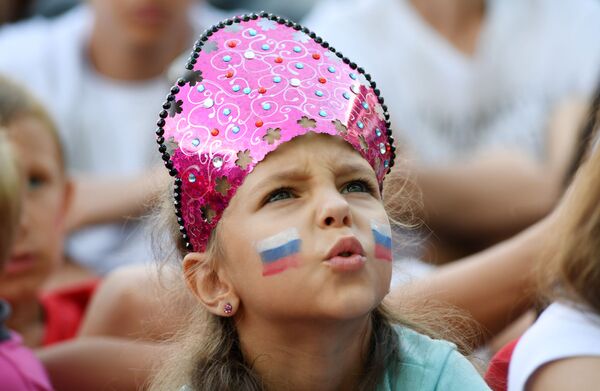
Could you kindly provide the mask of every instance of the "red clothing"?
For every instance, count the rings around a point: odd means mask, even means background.
[[[74,338],[79,330],[80,324],[85,314],[89,302],[92,296],[99,284],[101,280],[96,279],[64,288],[58,289],[44,294],[39,298],[45,314],[45,328],[42,342],[42,346],[47,346],[55,343]]]
[[[516,339],[505,346],[496,353],[492,359],[484,377],[490,388],[494,391],[506,391],[508,382],[508,373],[510,361],[511,358],[519,339]]]

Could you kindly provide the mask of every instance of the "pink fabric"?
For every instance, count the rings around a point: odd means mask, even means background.
[[[346,64],[329,48],[325,48],[303,32],[264,17],[253,20],[236,22],[215,30],[206,41],[198,43],[195,64],[179,81],[160,115],[159,143],[165,160],[173,164],[179,178],[177,206],[181,210],[180,223],[185,237],[196,251],[203,251],[213,230],[237,189],[257,164],[282,144],[309,132],[322,133],[342,138],[355,148],[372,166],[380,183],[393,163],[392,139],[387,134],[386,113],[373,86],[364,74]]]
[[[44,391],[53,390],[45,370],[41,364],[31,351],[23,346],[21,337],[15,333],[11,333],[11,339],[0,343],[0,389],[8,391]]]

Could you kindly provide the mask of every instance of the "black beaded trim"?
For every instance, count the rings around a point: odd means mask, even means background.
[[[252,13],[233,18],[227,19],[206,30],[195,43],[192,51],[185,66],[186,71],[183,77],[179,78],[174,86],[173,84],[160,113],[156,131],[157,141],[162,158],[171,176],[175,177],[174,190],[174,199],[175,213],[186,249],[190,251],[194,250],[188,236],[181,210],[181,194],[182,182],[181,178],[177,178],[178,172],[173,163],[165,145],[164,132],[165,120],[169,115],[173,116],[179,112],[176,107],[171,111],[173,104],[177,105],[176,96],[182,87],[189,83],[191,87],[202,81],[202,70],[193,70],[203,46],[209,37],[221,29],[243,21],[256,20],[260,17],[269,19],[278,23],[292,28],[297,31],[301,31],[323,47],[333,53],[352,69],[363,75],[370,85],[382,106],[386,122],[388,142],[391,146],[391,157],[387,173],[389,173],[394,165],[396,153],[388,109],[380,92],[370,74],[342,54],[316,34],[307,28],[295,22],[263,11],[258,13]]]

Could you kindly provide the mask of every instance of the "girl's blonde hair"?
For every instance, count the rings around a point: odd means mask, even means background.
[[[65,167],[64,154],[62,148],[62,144],[59,137],[58,131],[52,119],[42,104],[22,86],[0,75],[0,127],[8,127],[14,122],[22,118],[27,117],[35,118],[43,123],[53,139],[58,152],[60,166],[63,170]]]
[[[246,362],[243,356],[233,318],[219,317],[208,312],[195,300],[189,300],[190,293],[183,285],[179,291],[179,295],[189,296],[185,302],[188,306],[187,327],[182,328],[172,341],[174,349],[172,355],[157,372],[150,384],[151,391],[177,390],[186,385],[193,390],[265,390],[260,376],[253,369],[251,363]],[[364,352],[365,368],[358,390],[374,390],[383,378],[386,368],[398,367],[392,364],[401,360],[399,339],[392,325],[402,325],[435,338],[442,338],[454,341],[464,353],[470,341],[459,336],[459,329],[464,331],[467,319],[463,314],[445,307],[424,310],[422,306],[417,308],[408,303],[403,308],[402,318],[392,313],[382,304],[370,313],[373,324],[369,351]],[[414,228],[417,224],[414,211],[418,204],[413,185],[404,173],[398,172],[386,180],[386,208],[392,221],[406,229]],[[154,249],[160,253],[159,259],[176,259],[180,262],[187,253],[173,210],[171,191],[162,198],[155,226],[159,227],[155,243],[164,244]],[[222,258],[223,251],[220,239],[218,224],[205,252],[210,263]],[[166,231],[172,241],[165,245],[164,237]]]
[[[12,149],[7,139],[6,132],[0,127],[0,274],[10,254],[11,249],[18,227],[21,208],[21,180],[16,160],[12,152]]]
[[[596,122],[595,130],[589,140],[587,158],[579,169],[566,195],[565,205],[561,207],[561,218],[564,224],[559,231],[556,238],[558,251],[548,264],[540,265],[541,284],[545,297],[551,300],[566,299],[579,303],[584,303],[600,315],[600,150],[597,140],[600,135],[600,123]]]

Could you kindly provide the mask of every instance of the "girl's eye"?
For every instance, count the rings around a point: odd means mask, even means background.
[[[270,203],[287,199],[293,198],[294,196],[291,190],[289,189],[283,188],[274,191],[267,196],[265,203]]]
[[[372,186],[367,182],[363,180],[355,180],[350,182],[349,182],[342,187],[341,192],[342,194],[359,192],[370,193],[372,192]]]
[[[40,176],[32,175],[31,174],[28,181],[28,185],[29,189],[34,190],[44,185],[45,181],[45,179]]]

